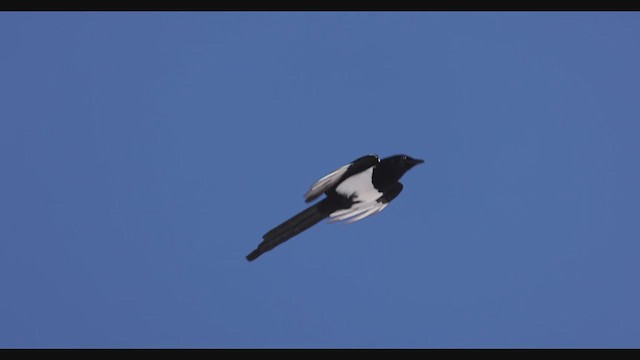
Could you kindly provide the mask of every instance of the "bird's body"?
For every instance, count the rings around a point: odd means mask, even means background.
[[[266,233],[258,247],[246,257],[248,261],[254,260],[259,256],[284,242],[328,217],[334,221],[340,221],[355,222],[383,210],[402,190],[403,186],[399,180],[405,172],[423,161],[403,155],[396,155],[381,160],[375,155],[366,155],[336,170],[317,181],[305,195],[306,202],[310,202],[325,194],[325,198]]]

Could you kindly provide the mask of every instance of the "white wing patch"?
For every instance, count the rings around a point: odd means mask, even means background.
[[[348,209],[340,210],[336,211],[330,214],[330,220],[333,222],[339,221],[346,220],[347,223],[352,223],[363,219],[367,217],[383,210],[389,203],[384,203],[373,201],[374,202],[361,203],[353,204],[355,205]]]
[[[314,183],[308,192],[303,196],[307,202],[312,200],[316,198],[322,194],[334,185],[338,181],[351,165],[351,163],[341,167],[333,172],[325,176]]]

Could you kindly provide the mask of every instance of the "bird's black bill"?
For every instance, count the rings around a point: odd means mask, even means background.
[[[415,166],[415,165],[419,164],[424,163],[424,160],[420,159],[415,159],[411,158],[406,160],[410,164]]]

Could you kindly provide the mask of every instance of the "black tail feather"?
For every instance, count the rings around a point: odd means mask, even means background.
[[[323,210],[324,201],[322,201],[308,208],[266,233],[263,237],[263,240],[256,249],[246,256],[247,261],[252,261],[264,253],[269,251],[293,237],[313,226],[328,216],[329,212]]]

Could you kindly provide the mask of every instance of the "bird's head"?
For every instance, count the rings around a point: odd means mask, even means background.
[[[401,155],[401,160],[404,165],[408,169],[412,168],[414,166],[425,162],[421,159],[416,159],[406,155]]]
[[[419,164],[424,163],[424,160],[418,159],[413,158],[407,155],[402,154],[389,157],[384,160],[390,168],[393,168],[395,173],[400,177],[409,170],[415,166]]]

